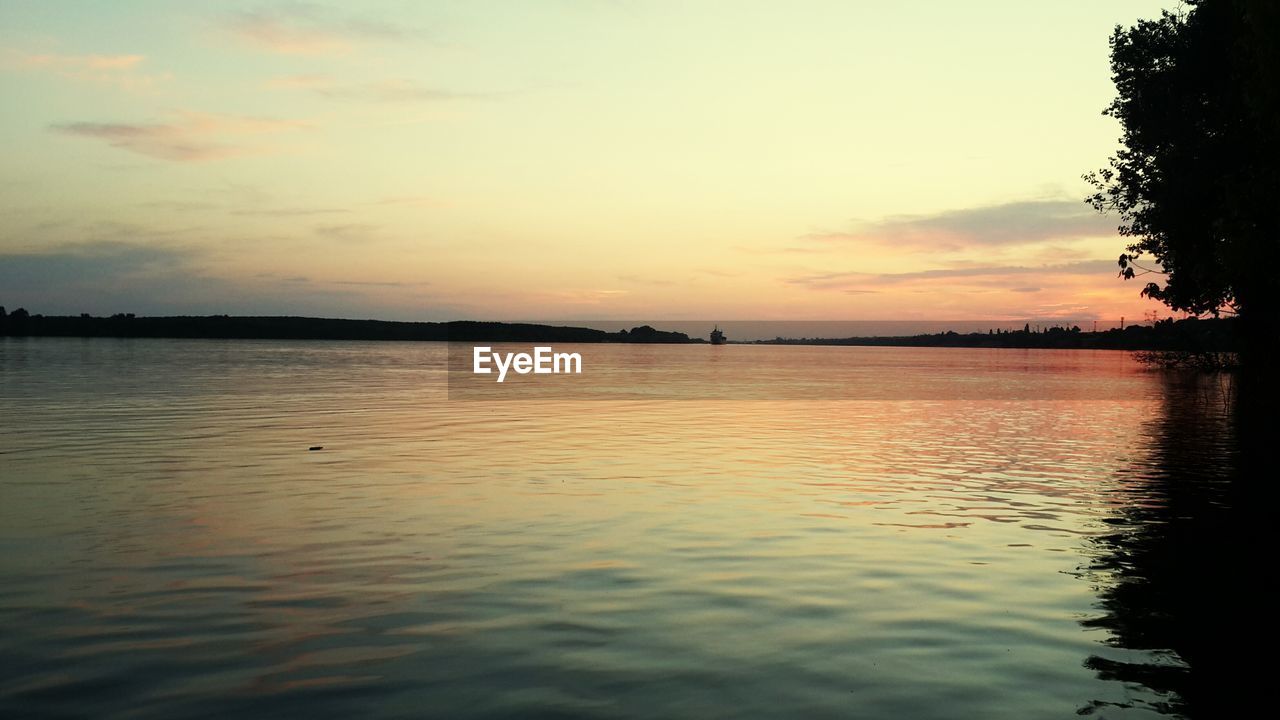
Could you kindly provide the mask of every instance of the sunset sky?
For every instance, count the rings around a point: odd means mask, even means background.
[[[1098,216],[1081,200],[1089,192],[1079,175],[1102,166],[1117,144],[1118,124],[1099,113],[1111,98],[1106,39],[1114,25],[1156,15],[1170,3],[1148,0],[847,2],[655,2],[594,0],[312,3],[6,2],[0,5],[0,143],[0,304],[48,314],[295,314],[396,319],[714,318],[883,319],[1138,318],[1159,306],[1138,297],[1139,284],[1116,279],[1117,219]]]

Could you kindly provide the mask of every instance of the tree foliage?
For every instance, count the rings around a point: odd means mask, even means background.
[[[1163,274],[1163,282],[1148,282],[1142,293],[1180,311],[1201,314],[1229,311],[1273,324],[1277,302],[1276,264],[1280,259],[1276,206],[1280,203],[1277,182],[1277,105],[1276,38],[1280,37],[1280,4],[1264,0],[1189,0],[1184,8],[1127,28],[1117,27],[1111,38],[1111,67],[1118,97],[1103,112],[1119,120],[1123,128],[1122,145],[1105,169],[1085,176],[1097,190],[1088,200],[1099,211],[1120,213],[1120,233],[1132,240],[1118,260],[1123,277]]]

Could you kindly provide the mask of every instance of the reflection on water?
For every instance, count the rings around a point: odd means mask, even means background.
[[[1265,623],[1260,602],[1266,563],[1260,556],[1264,506],[1258,492],[1267,481],[1257,452],[1243,451],[1237,436],[1240,422],[1254,426],[1268,419],[1239,415],[1231,381],[1225,379],[1172,375],[1163,377],[1163,398],[1153,417],[1145,424],[1131,460],[1117,477],[1115,514],[1105,520],[1111,531],[1090,540],[1092,561],[1086,576],[1098,585],[1100,615],[1084,621],[1085,626],[1106,629],[1110,650],[1092,655],[1086,663],[1102,678],[1134,687],[1133,696],[1120,704],[1096,700],[1084,710],[1107,714],[1119,708],[1143,708],[1164,714],[1197,717],[1234,717],[1252,707],[1256,713],[1260,673],[1248,650]]]
[[[448,402],[443,345],[386,343],[6,340],[0,348],[0,716],[80,715],[173,718],[275,713],[310,716],[1048,718],[1090,711],[1101,717],[1137,717],[1218,707],[1236,657],[1219,629],[1237,622],[1241,563],[1218,563],[1242,530],[1229,514],[1230,422],[1203,388],[1169,387],[1116,354],[1017,355],[957,350],[941,365],[921,350],[839,348],[851,368],[866,349],[898,369],[894,383],[950,381],[1029,384],[1051,372],[1125,390],[1109,399],[964,400],[914,396],[892,401],[609,401]],[[811,386],[822,374],[781,348],[754,348],[770,382]],[[662,362],[652,348],[639,348],[636,363]],[[681,376],[696,382],[696,355]]]

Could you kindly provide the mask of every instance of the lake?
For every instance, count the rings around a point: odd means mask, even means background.
[[[585,372],[550,385],[491,385],[472,395],[453,391],[444,344],[0,338],[0,715],[170,718],[235,716],[521,718],[1063,718],[1082,713],[1109,718],[1193,714],[1208,692],[1193,666],[1211,645],[1191,619],[1217,610],[1179,600],[1214,564],[1205,540],[1223,527],[1233,434],[1225,381],[1155,373],[1117,352],[757,346],[578,346]]]

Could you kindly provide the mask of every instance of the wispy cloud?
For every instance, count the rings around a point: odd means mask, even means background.
[[[350,213],[350,210],[343,208],[329,208],[319,207],[315,208],[297,207],[292,208],[249,209],[233,210],[230,214],[239,216],[258,217],[300,217],[321,215],[342,214]]]
[[[175,200],[156,200],[139,203],[139,206],[149,209],[163,210],[183,213],[215,209],[219,206],[215,203],[200,201]]]
[[[423,85],[411,79],[391,79],[371,82],[351,83],[341,83],[331,77],[323,75],[305,74],[276,77],[267,81],[266,86],[271,89],[287,89],[308,91],[320,97],[332,100],[374,102],[381,103],[417,103],[451,101],[483,98],[488,96],[476,93],[465,93]]]
[[[313,229],[317,235],[342,242],[365,242],[375,238],[379,228],[375,225],[364,223],[348,223],[346,224],[334,224],[317,226]]]
[[[424,287],[433,284],[428,281],[368,281],[346,280],[335,280],[330,284],[339,285],[387,288],[407,288]]]
[[[196,248],[105,240],[64,244],[33,252],[0,252],[0,287],[5,289],[3,301],[11,309],[24,306],[32,312],[55,314],[134,312],[145,314],[208,314],[213,313],[280,314],[338,317],[400,317],[420,319],[421,308],[428,305],[447,315],[461,311],[446,299],[428,296],[430,283],[423,281],[366,281],[362,279],[318,279],[300,275],[282,276],[268,272],[238,279],[222,276],[211,267],[209,253]],[[396,291],[412,300],[398,300],[387,293]]]
[[[438,88],[424,86],[410,80],[397,79],[377,82],[322,88],[313,88],[314,92],[324,97],[339,100],[353,100],[391,103],[406,102],[433,102],[472,99],[482,97],[477,94],[462,93]]]
[[[269,89],[313,89],[330,87],[336,82],[331,76],[320,74],[296,74],[272,77],[263,84]]]
[[[306,129],[307,124],[292,121],[190,112],[180,112],[169,122],[148,124],[134,123],[76,122],[50,125],[49,129],[58,133],[100,140],[111,146],[155,158],[178,162],[198,162],[245,155],[270,153],[279,149],[261,142],[246,139],[255,136]]]
[[[0,53],[0,68],[11,71],[49,73],[66,79],[102,84],[125,90],[141,90],[151,88],[158,82],[172,78],[169,73],[149,74],[139,72],[146,57],[139,54],[115,54],[111,55],[93,54],[30,53],[12,49],[7,49]]]
[[[0,280],[12,302],[26,304],[32,311],[71,312],[91,311],[112,312],[135,309],[134,304],[147,295],[169,299],[180,297],[184,286],[187,292],[205,283],[203,275],[189,268],[194,253],[184,249],[115,241],[69,243],[43,252],[0,254]]]
[[[731,271],[715,267],[696,267],[692,271],[719,278],[735,278],[741,276],[740,272]]]
[[[927,214],[890,216],[876,221],[856,223],[851,230],[814,232],[801,237],[805,240],[826,243],[870,243],[933,250],[956,250],[972,247],[1007,246],[1031,244],[1047,241],[1104,236],[1115,233],[1114,221],[1098,214],[1082,201],[1056,199],[1021,201]]]
[[[789,278],[784,282],[817,290],[849,292],[863,289],[867,286],[895,285],[917,281],[953,281],[967,279],[1006,279],[1013,285],[1013,279],[1033,275],[1044,277],[1070,275],[1095,275],[1100,277],[1115,276],[1116,266],[1114,260],[1089,260],[1077,262],[1038,266],[982,266],[936,269],[895,273],[871,273],[855,271],[817,273]],[[1034,292],[1040,288],[1017,287],[1018,292]]]
[[[540,294],[543,298],[548,298],[559,304],[570,307],[577,306],[594,306],[607,305],[614,301],[622,299],[630,291],[615,289],[566,289]]]
[[[406,40],[414,34],[395,24],[372,18],[342,14],[322,6],[306,3],[292,3],[271,8],[237,13],[226,20],[226,28],[242,40],[259,49],[282,54],[316,55],[349,53],[356,45],[372,42]]]
[[[373,205],[402,205],[424,207],[441,207],[449,204],[444,201],[433,196],[423,195],[411,195],[407,196],[395,196],[382,198],[372,202]]]
[[[9,51],[5,53],[6,65],[11,64],[19,67],[81,71],[79,70],[117,70],[134,68],[146,58],[141,55],[93,55],[29,54],[16,51]]]
[[[668,278],[655,278],[642,276],[631,274],[622,274],[615,277],[620,281],[628,284],[658,286],[659,287],[671,286],[677,284],[675,280]]]

